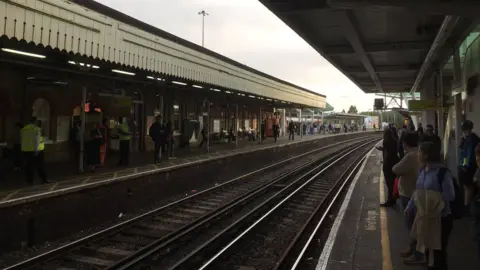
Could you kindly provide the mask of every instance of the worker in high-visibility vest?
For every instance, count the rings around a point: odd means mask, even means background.
[[[20,133],[21,139],[21,150],[25,158],[26,166],[26,179],[29,184],[34,184],[34,170],[36,166],[40,177],[43,183],[49,183],[46,175],[44,161],[44,148],[45,150],[44,140],[41,134],[41,130],[39,126],[39,123],[35,117],[32,117],[29,124],[23,127]]]
[[[127,118],[122,118],[120,124],[118,128],[119,141],[120,155],[120,159],[118,165],[128,166],[129,162],[130,146],[131,134],[127,120]]]

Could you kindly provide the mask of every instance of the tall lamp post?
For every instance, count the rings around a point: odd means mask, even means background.
[[[204,47],[204,36],[205,20],[205,16],[206,16],[210,15],[204,10],[200,11],[202,12],[197,12],[199,13],[197,14],[202,16],[202,47]]]

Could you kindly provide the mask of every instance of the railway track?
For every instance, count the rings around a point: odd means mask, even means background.
[[[353,175],[365,155],[366,151],[371,149],[374,143],[370,141],[351,148],[336,155],[324,165],[312,170],[297,178],[274,195],[241,217],[236,219],[216,235],[203,239],[203,245],[188,253],[175,256],[176,261],[173,265],[165,264],[165,257],[161,256],[146,263],[152,269],[238,269],[245,267],[244,269],[295,269],[303,259],[304,252],[328,214],[335,201]]]
[[[325,158],[367,138],[359,138],[355,140],[350,140],[319,149],[314,150],[249,173],[227,182],[157,209],[135,218],[43,254],[6,268],[7,269],[126,269],[149,256],[152,251],[167,247],[167,254],[174,243],[182,243],[177,240],[200,228],[205,226],[220,218],[230,214],[232,210],[241,207],[267,191],[272,192],[271,186],[281,187],[282,182],[318,165]],[[271,181],[266,181],[262,174],[266,175]],[[299,167],[299,160],[303,161]],[[284,170],[278,170],[281,166]]]

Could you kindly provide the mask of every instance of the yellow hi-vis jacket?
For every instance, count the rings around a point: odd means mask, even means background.
[[[22,129],[20,133],[21,139],[21,151],[24,152],[33,152],[38,151],[44,149],[40,149],[41,145],[43,145],[43,141],[41,138],[41,129],[35,125],[33,124],[29,124],[22,128]]]
[[[45,148],[45,141],[43,136],[40,136],[39,145],[38,147],[38,151],[43,151]]]
[[[131,139],[131,135],[129,133],[129,128],[128,124],[124,123],[122,123],[121,125],[120,123],[118,130],[119,128],[119,140],[129,140]]]

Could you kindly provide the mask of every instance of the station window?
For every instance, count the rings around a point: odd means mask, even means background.
[[[40,122],[41,124],[42,134],[46,140],[50,138],[50,105],[48,101],[42,98],[39,98],[34,101],[32,108],[32,116],[36,117]]]

